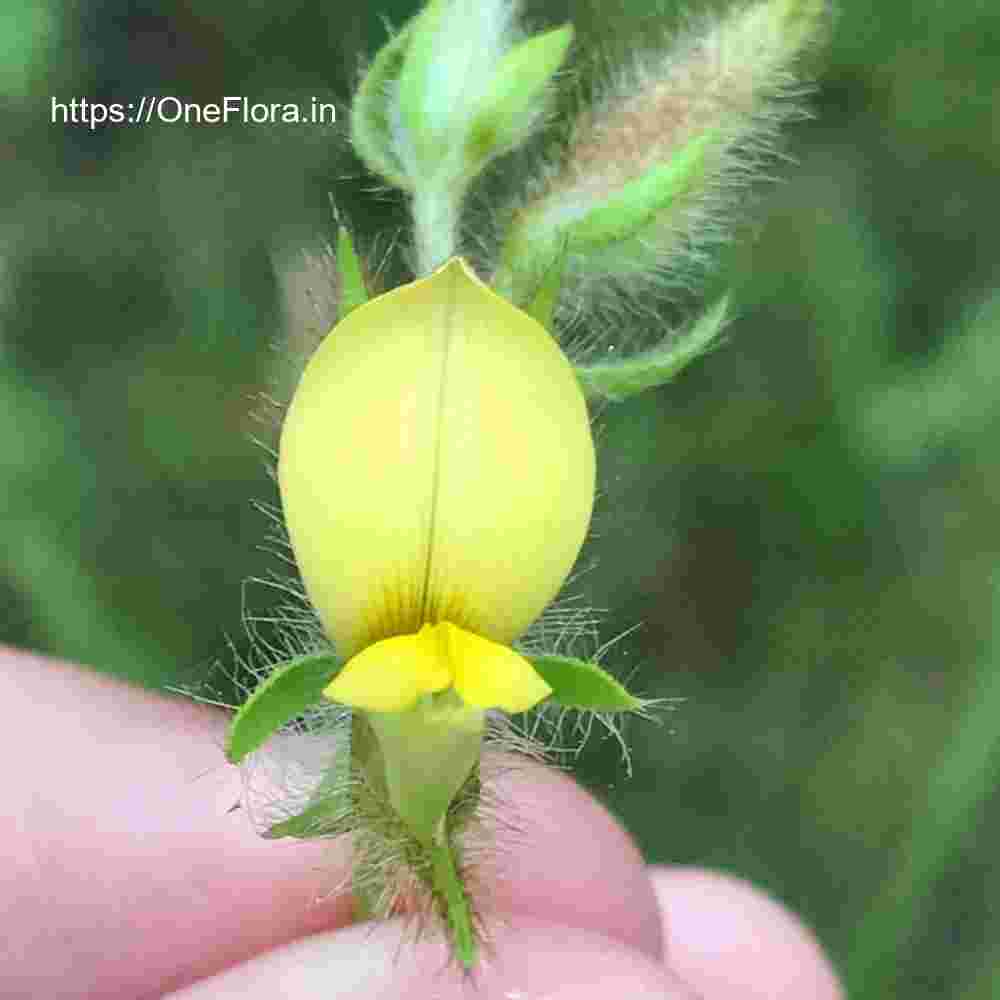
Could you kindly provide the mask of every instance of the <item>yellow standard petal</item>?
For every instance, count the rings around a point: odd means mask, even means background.
[[[448,623],[441,623],[438,627],[446,637],[454,678],[454,687],[465,703],[482,709],[498,707],[510,712],[525,711],[534,706],[550,694],[552,689],[540,676],[529,661],[509,647],[489,640]]]
[[[286,415],[279,452],[279,479],[288,532],[309,598],[342,656],[349,657],[386,637],[417,633],[424,623],[446,621],[505,645],[517,638],[560,589],[578,553],[589,524],[594,492],[594,453],[586,404],[571,366],[550,334],[538,322],[491,291],[457,258],[427,278],[402,286],[350,312],[323,342],[308,365]]]
[[[376,642],[353,657],[323,693],[327,699],[355,707],[377,712],[397,712],[413,707],[420,695],[440,691],[452,684],[452,670],[440,638],[431,626],[425,626],[419,633],[394,637]]]

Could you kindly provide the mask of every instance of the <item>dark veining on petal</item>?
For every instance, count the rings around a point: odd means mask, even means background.
[[[441,355],[434,420],[434,457],[432,471],[430,514],[423,586],[420,604],[421,612],[421,623],[437,619],[438,610],[432,598],[431,587],[433,576],[434,550],[437,531],[437,512],[442,469],[442,442],[446,395],[448,364],[453,340],[457,330],[456,324],[459,311],[455,303],[460,283],[457,279],[461,265],[453,262],[445,267],[448,278],[447,298],[441,309],[443,320]]]

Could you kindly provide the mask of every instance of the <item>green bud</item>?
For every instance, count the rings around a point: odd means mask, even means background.
[[[411,163],[407,165],[415,189],[433,177],[446,184],[468,184],[491,159],[510,150],[524,139],[539,116],[543,92],[564,59],[573,35],[569,26],[550,31],[511,46],[511,5],[505,0],[493,0],[475,7],[466,0],[433,0],[412,24],[398,78],[398,113]]]
[[[494,285],[517,304],[525,305],[562,244],[567,245],[566,287],[579,313],[592,314],[606,306],[611,314],[620,306],[623,292],[636,297],[690,283],[690,273],[704,266],[706,248],[720,238],[724,214],[738,206],[740,193],[758,169],[780,123],[798,116],[796,73],[800,55],[820,37],[828,0],[758,0],[694,22],[672,46],[645,49],[603,85],[597,83],[593,105],[580,108],[559,161],[543,165],[527,197],[507,206]],[[613,293],[600,300],[604,288]]]
[[[372,169],[412,196],[417,273],[427,274],[457,252],[462,202],[470,183],[493,158],[508,152],[526,139],[544,107],[543,92],[565,56],[573,35],[569,27],[557,29],[516,44],[515,4],[508,0],[430,0],[430,4],[379,52],[357,93],[352,110],[352,138],[358,154]]]

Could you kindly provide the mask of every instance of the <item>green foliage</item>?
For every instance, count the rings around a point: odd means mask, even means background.
[[[920,790],[919,809],[908,833],[902,864],[879,888],[863,920],[855,931],[853,947],[848,957],[848,994],[885,997],[901,985],[896,957],[904,947],[910,946],[927,909],[932,905],[934,889],[960,858],[969,831],[976,828],[995,789],[1000,771],[1000,645],[1000,635],[986,651],[955,718],[953,729]],[[994,582],[995,620],[1000,621],[1000,570]]]
[[[43,75],[48,68],[47,64],[55,48],[53,36],[57,28],[57,17],[49,0],[9,0],[0,11],[0,94],[7,98],[24,98],[30,96],[35,79]]]

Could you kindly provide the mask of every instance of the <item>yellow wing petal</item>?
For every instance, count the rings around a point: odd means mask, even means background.
[[[465,703],[480,708],[498,707],[510,712],[524,711],[532,707],[550,694],[552,690],[526,659],[507,646],[489,640],[448,623],[442,623],[437,627],[445,632],[454,675],[454,686]]]
[[[398,712],[412,707],[420,695],[442,690],[452,683],[451,669],[440,642],[429,627],[423,627],[419,633],[392,637],[372,644],[349,660],[339,675],[323,692],[327,699],[371,711]]]

